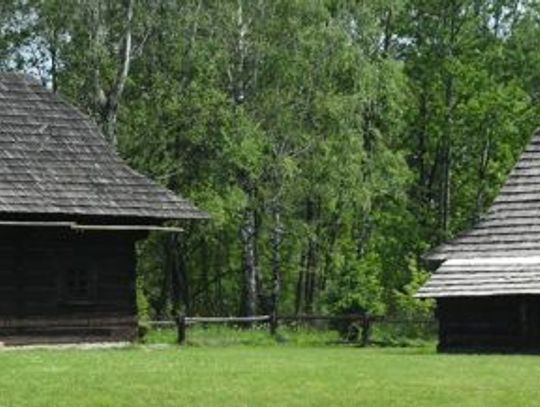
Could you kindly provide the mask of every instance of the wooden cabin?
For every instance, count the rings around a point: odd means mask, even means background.
[[[437,315],[439,322],[439,347],[440,351],[469,350],[521,351],[540,351],[540,132],[537,132],[519,160],[489,211],[477,225],[454,240],[440,246],[424,257],[434,270],[429,280],[419,291],[417,296],[423,298],[435,298],[437,305]]]
[[[133,340],[137,331],[135,242],[146,237],[150,230],[168,229],[162,225],[168,220],[205,218],[206,214],[181,197],[132,170],[113,152],[92,120],[60,97],[47,90],[31,78],[18,74],[2,73],[0,77],[0,343],[11,344]]]

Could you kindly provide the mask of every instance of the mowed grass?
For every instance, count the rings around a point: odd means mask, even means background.
[[[124,349],[108,350],[29,350],[0,352],[0,406],[269,406],[540,406],[540,357],[532,356],[440,355],[435,353],[433,347],[415,348],[384,348],[264,346],[192,347],[179,348],[170,346],[135,346]]]

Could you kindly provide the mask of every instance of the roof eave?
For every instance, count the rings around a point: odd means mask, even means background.
[[[507,296],[526,295],[540,295],[540,290],[515,290],[517,291],[485,292],[474,292],[474,291],[459,293],[418,293],[413,296],[414,298],[421,299],[441,299],[450,298],[491,297]]]
[[[448,254],[443,250],[443,246],[446,246],[446,244],[444,245],[437,246],[426,253],[425,253],[420,257],[423,265],[430,271],[434,271],[441,266],[443,262],[447,260]]]

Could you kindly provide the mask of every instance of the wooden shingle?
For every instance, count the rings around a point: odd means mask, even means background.
[[[440,246],[424,257],[429,261],[443,261],[450,258],[487,256],[492,257],[522,256],[524,252],[537,251],[540,255],[540,132],[537,132],[510,174],[505,184],[489,210],[482,220],[470,230],[451,241]]]
[[[94,122],[60,97],[52,93],[30,78],[20,74],[2,73],[0,77],[0,215],[18,214],[121,217],[130,218],[134,217],[160,220],[175,219],[206,218],[206,214],[186,200],[129,168],[110,148]]]
[[[540,252],[540,131],[537,131],[512,171],[490,209],[479,223],[453,240],[436,248],[425,256],[427,262],[440,265],[425,285],[416,296],[437,298],[459,296],[509,295],[520,294],[540,294]]]

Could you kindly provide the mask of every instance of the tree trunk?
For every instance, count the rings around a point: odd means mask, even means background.
[[[209,276],[209,272],[211,268],[212,264],[210,261],[209,245],[207,240],[203,238],[201,253],[202,256],[200,264],[202,269],[200,279],[200,292],[202,292],[203,302],[205,310],[212,309],[213,301],[211,290],[211,286]]]
[[[181,292],[180,294],[181,286],[180,279],[178,273],[177,249],[176,240],[176,236],[172,235],[167,236],[167,255],[169,258],[169,277],[171,282],[170,286],[171,290],[171,302],[172,312],[171,312],[174,317],[178,316],[182,309],[181,299]]]
[[[58,62],[57,48],[54,44],[50,49],[51,59],[51,79],[52,91],[53,93],[57,93],[58,87],[58,80],[57,76],[58,76],[57,68]]]
[[[416,161],[418,168],[420,189],[419,194],[420,199],[424,202],[428,202],[429,188],[429,171],[426,171],[425,159],[426,153],[426,141],[427,133],[426,124],[428,119],[426,90],[423,90],[419,96],[419,123],[417,123],[418,129],[416,132],[418,139],[417,153]],[[423,87],[426,87],[424,80],[423,82]]]
[[[104,116],[104,128],[105,134],[108,140],[113,146],[117,146],[117,136],[116,129],[117,119],[120,101],[127,80],[131,60],[132,44],[132,27],[134,0],[127,0],[126,21],[126,28],[123,46],[120,56],[120,64],[114,85],[109,95]]]
[[[170,245],[169,254],[172,258],[171,265],[171,284],[174,316],[180,313],[183,315],[190,315],[191,313],[190,298],[189,285],[183,248],[178,235],[176,234],[170,236]]]
[[[243,248],[244,289],[243,312],[245,316],[251,316],[256,315],[257,311],[258,299],[257,283],[258,277],[256,254],[256,224],[255,211],[248,207],[244,213],[244,217],[241,229],[241,237]]]
[[[305,296],[304,294],[305,302],[305,311],[307,314],[314,312],[315,294],[317,286],[317,269],[315,248],[315,244],[314,239],[310,238],[308,245],[306,261],[306,271],[305,288]]]
[[[305,283],[305,260],[306,256],[304,252],[301,258],[299,272],[296,286],[295,309],[295,314],[298,315],[303,312],[304,304],[304,299],[305,291],[304,287]]]
[[[306,258],[305,284],[304,287],[305,292],[304,296],[305,304],[304,303],[306,313],[312,313],[314,309],[315,293],[317,286],[317,265],[316,242],[312,232],[309,234],[307,247]],[[309,199],[306,206],[306,221],[312,228],[316,219],[317,219],[318,207],[317,203],[311,199]]]
[[[102,85],[101,71],[100,67],[101,61],[101,55],[104,44],[104,40],[105,30],[103,26],[102,4],[99,0],[91,3],[94,29],[92,35],[93,51],[93,78],[95,110],[99,113],[104,134],[107,140],[111,145],[116,146],[117,142],[116,125],[120,101],[128,77],[132,53],[132,24],[134,8],[134,0],[125,0],[126,14],[125,32],[122,45],[119,56],[119,64],[115,80],[109,92],[105,92]]]
[[[282,276],[281,269],[281,248],[283,231],[280,217],[281,215],[279,209],[274,209],[273,214],[274,222],[271,239],[272,253],[272,285],[271,308],[271,333],[275,334],[277,330],[280,297]]]
[[[301,259],[300,272],[297,282],[296,299],[296,313],[309,313],[313,312],[318,280],[317,269],[317,265],[316,242],[314,237],[312,236],[313,232],[310,232],[307,238],[307,246],[304,251]],[[305,219],[306,223],[310,228],[313,227],[316,216],[316,204],[311,198],[306,203],[306,215]]]
[[[455,80],[453,72],[446,72],[444,84],[446,117],[445,118],[445,131],[443,143],[443,167],[441,213],[441,227],[444,239],[449,239],[449,231],[451,211],[451,150],[452,144],[454,119],[453,114],[455,94]],[[449,35],[446,54],[447,62],[452,61],[457,34],[456,21],[460,8],[452,1],[449,12]]]
[[[256,315],[258,307],[258,286],[259,280],[257,264],[257,225],[256,210],[254,206],[256,193],[255,183],[251,178],[251,174],[240,171],[238,180],[248,198],[248,204],[244,212],[240,232],[242,244],[244,281],[243,315],[248,316]],[[244,17],[243,0],[237,0],[236,21],[236,30],[237,36],[235,40],[235,60],[228,72],[229,76],[229,85],[235,109],[240,109],[245,100],[245,90],[249,74],[246,64],[248,53],[247,35],[249,30],[248,23]]]
[[[479,173],[478,186],[477,192],[475,209],[473,219],[474,222],[478,221],[483,211],[485,204],[485,184],[487,172],[487,167],[489,163],[490,157],[491,143],[491,139],[488,134],[485,142],[480,161],[479,169]]]
[[[444,239],[448,239],[450,221],[451,177],[451,146],[450,141],[451,127],[448,126],[443,149],[443,161],[442,166],[443,170],[442,179],[441,203],[440,207],[441,215],[441,228]]]
[[[161,240],[160,242],[162,246],[165,250],[163,254],[164,261],[164,265],[162,271],[162,277],[160,283],[160,289],[156,299],[155,306],[156,316],[160,319],[169,318],[168,310],[170,295],[172,291],[171,284],[172,279],[171,276],[172,262],[172,258],[169,253],[169,246],[170,246],[166,240]]]
[[[384,28],[383,43],[383,57],[387,57],[389,52],[391,43],[392,35],[392,29],[393,11],[391,6],[389,6],[386,11],[382,24]]]
[[[237,34],[238,34],[236,46],[236,53],[237,57],[234,77],[231,81],[231,89],[233,96],[236,105],[242,105],[245,99],[245,90],[247,77],[246,66],[246,62],[248,53],[247,42],[246,38],[248,33],[248,26],[245,20],[244,15],[242,0],[238,0],[237,15]]]

